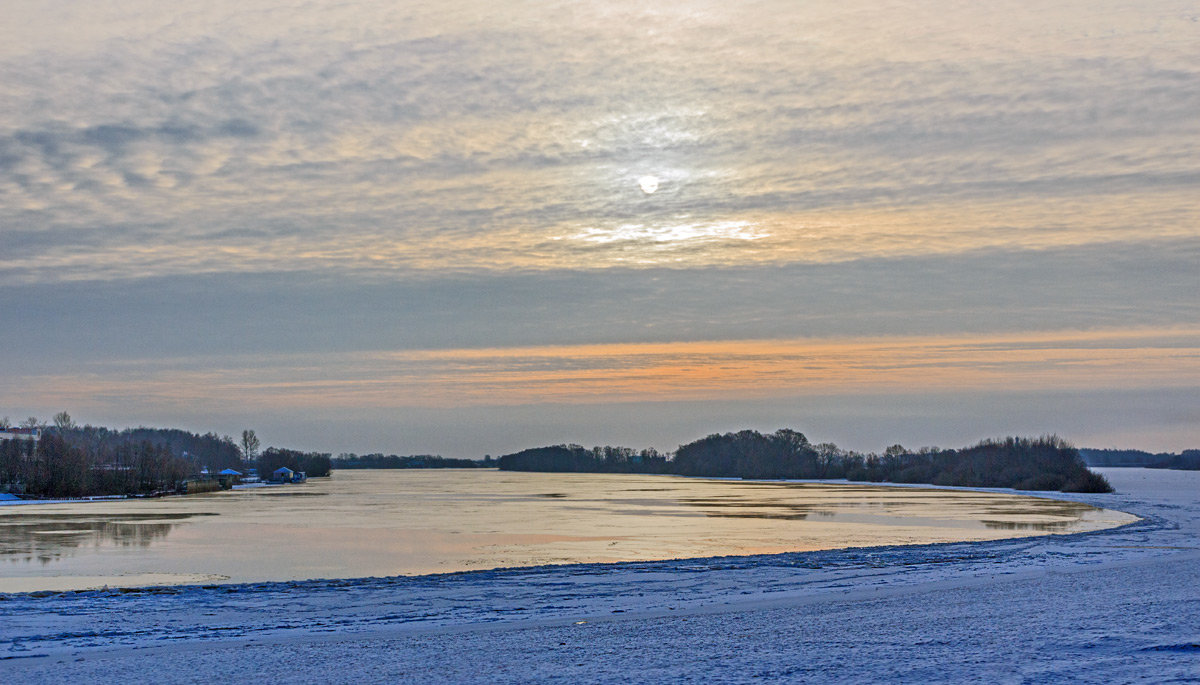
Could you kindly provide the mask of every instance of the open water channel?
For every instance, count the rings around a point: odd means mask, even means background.
[[[1132,515],[1076,503],[1006,494],[835,483],[760,482],[635,475],[519,473],[481,470],[355,470],[297,484],[157,499],[0,506],[0,592],[131,586],[406,575],[547,564],[626,561],[770,553],[879,545],[916,544],[1080,532],[1116,526],[1135,520]]]

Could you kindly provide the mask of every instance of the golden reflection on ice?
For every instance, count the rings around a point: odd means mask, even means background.
[[[513,473],[486,470],[344,471],[309,483],[175,498],[0,507],[0,591],[134,585],[152,576],[167,584],[171,578],[227,578],[230,582],[399,575],[547,564],[649,560],[991,539],[1095,530],[1132,522],[1135,516],[1076,503],[989,493],[864,485],[706,480],[665,476]]]

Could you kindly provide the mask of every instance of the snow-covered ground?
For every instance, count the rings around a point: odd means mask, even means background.
[[[1193,682],[1200,674],[1200,473],[1106,468],[1118,494],[1055,496],[1138,514],[1143,520],[1111,531],[999,541],[657,562],[527,568],[420,577],[0,596],[0,677],[6,682],[79,681],[226,681],[252,678],[306,682],[524,682],[546,680],[597,682],[887,681],[968,682]]]
[[[99,496],[65,499],[24,499],[10,493],[0,493],[0,506],[28,505],[47,504],[55,504],[98,501],[107,501],[129,499],[125,496],[121,495]]]

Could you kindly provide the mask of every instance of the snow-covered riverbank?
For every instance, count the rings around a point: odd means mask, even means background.
[[[986,542],[660,562],[530,568],[423,577],[155,589],[138,591],[3,596],[0,600],[0,670],[29,682],[87,679],[241,680],[250,677],[303,681],[390,680],[512,682],[546,679],[619,682],[677,680],[733,682],[758,678],[833,680],[1013,681],[1063,679],[1116,683],[1145,677],[1157,682],[1200,676],[1200,473],[1109,468],[1115,495],[1055,495],[1137,514],[1144,520],[1122,528],[1092,533]]]
[[[119,495],[100,495],[84,497],[59,499],[39,498],[25,498],[7,493],[0,493],[0,506],[40,505],[57,504],[66,504],[88,502],[107,502],[143,498],[139,496]],[[269,482],[252,482],[233,485],[232,490],[241,490],[280,486],[283,483]],[[148,498],[185,496],[187,495],[171,493],[152,496]]]

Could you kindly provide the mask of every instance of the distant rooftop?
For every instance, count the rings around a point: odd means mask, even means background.
[[[13,427],[0,429],[0,439],[27,439],[36,440],[40,439],[42,430],[41,428],[17,428]]]

